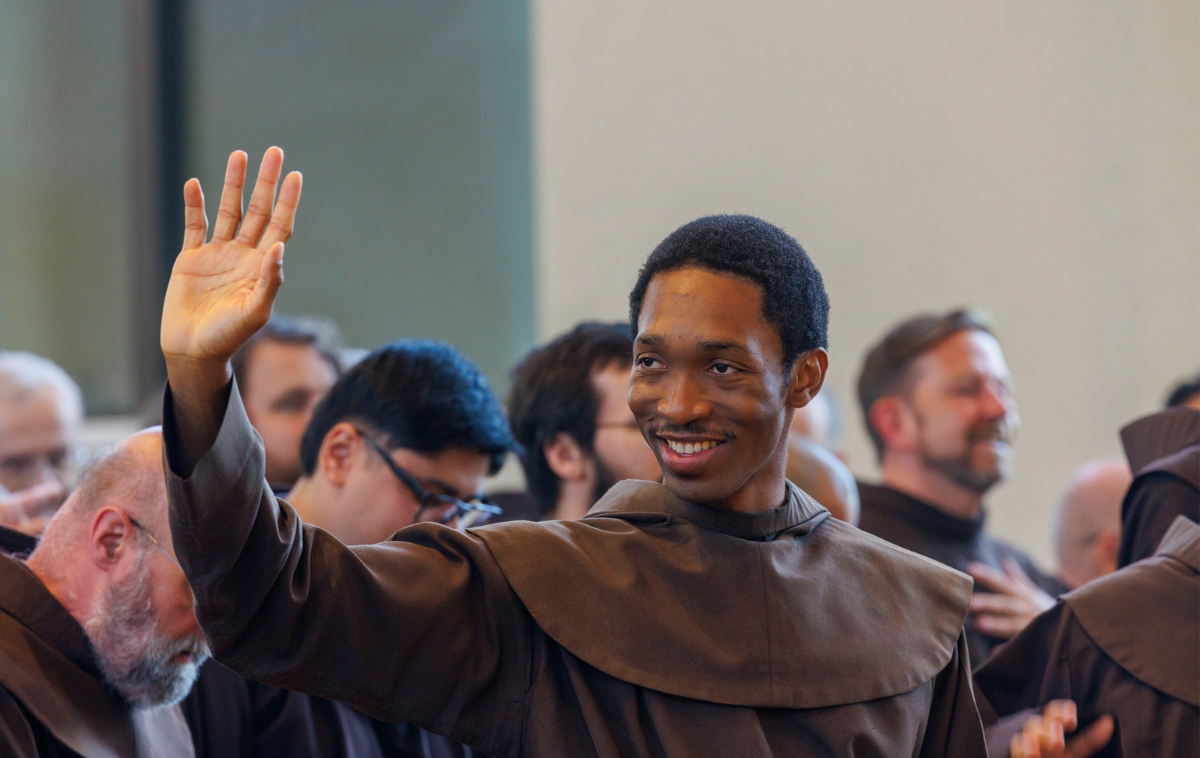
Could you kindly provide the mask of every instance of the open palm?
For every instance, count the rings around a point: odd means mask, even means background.
[[[174,264],[165,297],[160,337],[164,358],[204,362],[225,361],[268,320],[282,279],[283,244],[291,235],[302,184],[299,172],[292,172],[283,181],[277,202],[274,195],[282,170],[283,152],[274,146],[265,153],[245,218],[241,210],[247,158],[240,150],[230,156],[212,240],[206,242],[208,229],[203,196],[198,180],[192,178],[184,187],[186,227],[182,249]]]

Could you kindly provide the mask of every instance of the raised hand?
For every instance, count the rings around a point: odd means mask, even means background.
[[[272,146],[264,156],[247,213],[242,217],[242,196],[248,156],[239,150],[230,155],[212,239],[206,242],[208,227],[202,190],[197,179],[188,180],[184,188],[186,226],[182,250],[174,263],[165,298],[160,339],[167,364],[224,364],[268,319],[282,279],[283,243],[291,236],[295,213],[301,191],[301,175],[296,171],[284,178],[277,202],[274,197],[282,169],[283,152]]]
[[[208,229],[202,191],[196,178],[188,181],[184,188],[186,226],[183,247],[173,267],[164,302],[160,336],[172,398],[179,445],[174,454],[178,471],[187,472],[215,440],[224,403],[218,401],[232,377],[228,359],[268,320],[283,277],[282,266],[284,243],[291,235],[302,182],[298,171],[284,178],[277,202],[274,195],[281,175],[283,152],[275,146],[266,151],[247,213],[242,217],[242,196],[248,156],[239,150],[230,156],[212,240],[206,242]]]

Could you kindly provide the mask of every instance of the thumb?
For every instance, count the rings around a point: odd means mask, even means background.
[[[1111,715],[1106,714],[1067,742],[1066,757],[1071,758],[1086,758],[1093,755],[1108,744],[1113,736],[1115,729],[1114,719]]]

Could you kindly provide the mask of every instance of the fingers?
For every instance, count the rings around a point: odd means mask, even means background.
[[[282,243],[290,239],[293,230],[295,215],[302,189],[302,175],[298,172],[290,172],[283,181],[270,223],[258,246],[261,250],[269,250],[277,243]]]
[[[1107,745],[1113,736],[1115,729],[1115,724],[1112,716],[1106,714],[1070,741],[1067,745],[1065,755],[1069,758],[1086,758],[1093,755]]]
[[[970,605],[971,611],[976,613],[1009,615],[1017,613],[1024,613],[1028,611],[1028,605],[1020,599],[1005,595],[986,593],[976,593],[971,596]]]
[[[255,187],[240,230],[237,236],[238,241],[253,247],[257,246],[270,220],[275,193],[282,167],[283,153],[279,147],[270,147],[264,155]]]
[[[1065,731],[1072,732],[1077,728],[1077,709],[1074,701],[1067,699],[1052,700],[1043,708],[1043,717],[1047,720],[1056,720],[1063,724]]]
[[[214,226],[213,239],[225,241],[233,239],[242,217],[242,198],[248,157],[244,150],[233,151],[229,158],[219,208]]]
[[[1004,572],[1011,578],[1028,583],[1032,582],[1016,560],[1011,557],[1007,557],[1003,561]]]
[[[272,246],[263,257],[261,267],[260,274],[253,293],[253,308],[256,322],[261,318],[258,328],[269,319],[274,302],[283,280],[282,262],[284,253],[284,244],[280,242]]]
[[[967,565],[967,573],[973,577],[978,583],[988,589],[1006,594],[1012,594],[1012,581],[1007,575],[987,565],[975,561]]]
[[[182,249],[186,250],[198,247],[204,244],[207,236],[207,222],[204,207],[204,198],[198,179],[193,178],[187,181],[184,186],[185,218],[185,229]]]

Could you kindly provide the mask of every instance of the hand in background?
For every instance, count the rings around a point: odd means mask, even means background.
[[[1009,558],[1004,560],[1004,572],[998,571],[981,563],[973,562],[967,566],[967,571],[980,585],[992,592],[973,594],[970,607],[974,617],[974,625],[983,633],[1002,639],[1009,639],[1026,627],[1034,618],[1054,605],[1055,600],[1034,583],[1013,559]]]
[[[65,486],[57,482],[47,482],[27,489],[14,492],[0,492],[0,525],[34,536],[40,535],[44,530],[46,524],[63,501],[66,494]]]
[[[1010,746],[1010,758],[1084,758],[1093,755],[1108,744],[1114,734],[1114,723],[1111,715],[1105,715],[1078,734],[1067,740],[1066,735],[1075,731],[1078,725],[1076,705],[1072,700],[1056,700],[1047,704],[1041,716],[1034,716],[1025,722],[1021,733],[1013,737]]]

